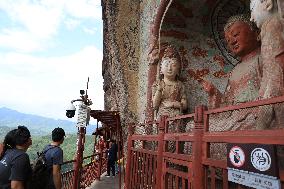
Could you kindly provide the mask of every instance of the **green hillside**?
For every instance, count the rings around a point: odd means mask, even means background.
[[[70,119],[73,120],[73,121],[56,119],[35,115],[29,114],[24,113],[4,107],[0,108],[0,131],[2,131],[1,128],[2,127],[7,130],[7,127],[14,128],[15,128],[19,125],[24,125],[28,127],[30,131],[32,136],[44,136],[50,134],[53,129],[57,127],[60,127],[64,129],[66,133],[71,134],[73,134],[77,132],[76,122],[73,122],[76,118]],[[86,134],[90,134],[95,131],[96,127],[96,125],[88,125],[86,129]],[[6,135],[4,134],[8,132],[0,132],[0,140],[2,135]]]
[[[27,152],[30,156],[30,160],[33,161],[37,156],[37,152],[41,152],[45,146],[51,142],[51,130],[55,127],[61,127],[66,131],[66,136],[64,142],[61,146],[63,150],[64,156],[64,161],[74,160],[77,147],[76,145],[77,139],[77,134],[76,136],[77,128],[74,122],[63,120],[57,120],[40,116],[21,113],[4,107],[0,109],[0,143],[2,143],[5,136],[10,130],[17,128],[18,125],[24,125],[28,127],[31,133],[32,137],[33,145],[29,148]],[[87,133],[85,143],[84,157],[87,156],[92,155],[93,151],[93,138],[90,134],[95,130],[96,126],[90,124],[87,128]],[[73,164],[70,164],[66,167],[71,168]],[[66,170],[65,166],[62,170]]]
[[[65,139],[63,144],[61,146],[62,150],[63,148],[64,156],[64,161],[66,161],[74,159],[74,157],[76,150],[77,146],[76,148],[77,135],[67,135]],[[30,160],[34,160],[37,156],[37,152],[42,151],[42,150],[44,147],[45,146],[51,142],[51,140],[50,136],[44,136],[40,137],[36,136],[38,137],[33,137],[33,145],[28,149],[27,153],[29,154],[30,158]],[[89,135],[86,135],[85,145],[84,156],[87,156],[92,155],[93,149],[93,137]]]

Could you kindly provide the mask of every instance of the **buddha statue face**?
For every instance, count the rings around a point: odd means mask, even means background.
[[[259,47],[259,43],[257,40],[257,32],[253,31],[251,27],[247,23],[240,21],[236,21],[228,27],[225,31],[225,37],[229,50],[235,55],[241,58],[242,58],[254,50]]]
[[[170,80],[176,80],[176,76],[178,75],[180,68],[180,63],[178,59],[173,57],[172,58],[166,57],[165,56],[162,60],[161,65],[161,71],[164,76],[164,78],[166,78]]]

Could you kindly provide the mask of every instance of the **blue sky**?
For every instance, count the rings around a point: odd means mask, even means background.
[[[101,12],[101,0],[0,0],[0,85],[1,89],[0,98],[0,107],[4,106],[21,112],[35,114],[53,118],[66,119],[65,115],[65,111],[72,99],[79,98],[79,89],[86,89],[87,76],[90,80],[88,93],[93,102],[92,109],[103,109],[103,83],[101,67],[102,62],[103,34]]]

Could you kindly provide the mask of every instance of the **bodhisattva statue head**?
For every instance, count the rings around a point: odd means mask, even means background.
[[[231,52],[242,60],[243,59],[252,52],[259,48],[260,46],[260,42],[258,39],[259,32],[255,25],[250,21],[248,16],[244,15],[237,15],[230,18],[224,28],[225,37],[228,47]]]
[[[161,62],[161,70],[162,76],[164,80],[173,81],[174,81],[178,80],[178,76],[180,71],[181,63],[181,59],[179,54],[175,48],[171,46],[168,46],[164,51],[163,56]]]

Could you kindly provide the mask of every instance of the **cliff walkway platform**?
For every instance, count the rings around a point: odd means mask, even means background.
[[[97,181],[93,182],[91,186],[85,189],[105,189],[103,188],[108,189],[119,189],[119,182],[120,184],[119,178],[119,174],[115,174],[117,175],[113,177],[114,176],[106,177],[106,173],[104,173],[101,177],[101,179],[99,180],[95,180]]]

